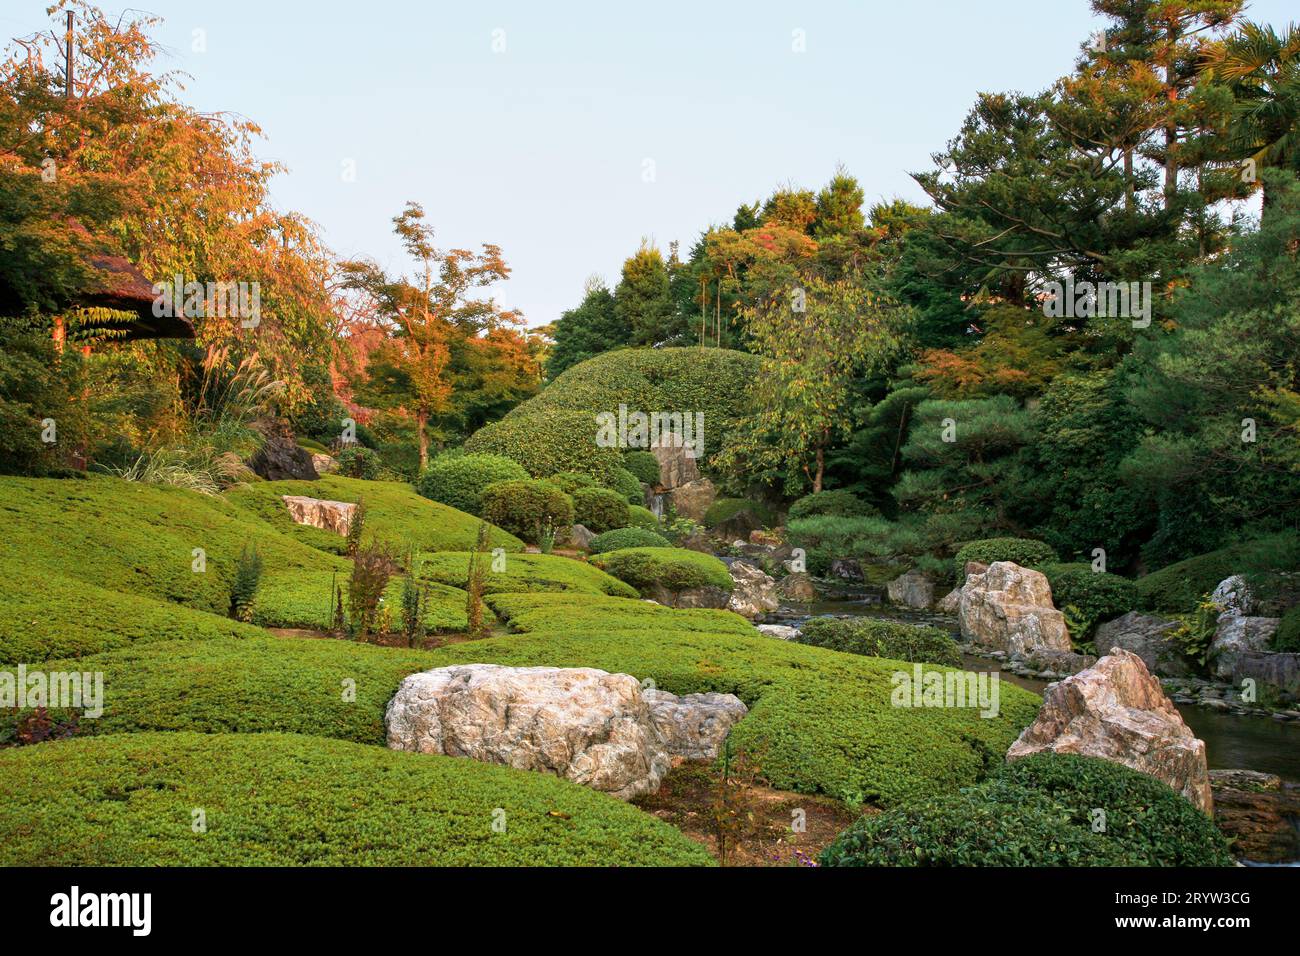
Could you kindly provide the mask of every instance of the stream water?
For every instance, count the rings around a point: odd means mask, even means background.
[[[1234,716],[1191,705],[1180,705],[1178,709],[1191,730],[1206,744],[1207,763],[1210,769],[1248,769],[1276,774],[1287,782],[1300,783],[1300,722],[1285,722],[1263,717]],[[873,617],[913,624],[925,623],[953,632],[954,620],[936,615],[882,607],[877,600],[859,599],[822,601],[813,605],[809,613],[783,616],[781,623],[796,623],[811,616],[829,615]],[[965,666],[970,670],[998,671],[1002,678],[1041,695],[1048,681],[1021,677],[1001,670],[998,661],[973,655],[964,655]]]

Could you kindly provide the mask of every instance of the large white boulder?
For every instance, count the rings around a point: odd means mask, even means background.
[[[745,715],[745,705],[731,695],[690,695],[680,699],[663,691],[645,691],[635,677],[588,668],[513,667],[491,664],[465,664],[426,671],[405,677],[386,710],[388,744],[391,749],[464,757],[521,769],[547,772],[623,799],[656,791],[675,757],[711,757],[734,723]]]
[[[776,581],[759,568],[744,561],[734,561],[729,568],[733,583],[733,588],[727,607],[732,611],[750,620],[756,620],[778,609],[780,605]]]
[[[296,523],[315,527],[342,535],[346,535],[357,506],[353,503],[319,499],[306,496],[285,495],[281,497],[285,502],[291,517]]]
[[[1254,613],[1256,606],[1256,600],[1253,590],[1241,575],[1233,575],[1220,582],[1210,596],[1211,602],[1223,608],[1221,618],[1227,616],[1248,616]]]
[[[1119,763],[1164,781],[1206,813],[1212,813],[1212,801],[1204,743],[1195,737],[1139,656],[1116,647],[1092,667],[1047,687],[1038,716],[1008,751],[1008,761],[1043,751],[1096,757]]]
[[[958,611],[962,636],[974,643],[1019,658],[1038,650],[1070,651],[1072,647],[1062,613],[1053,606],[1050,585],[1042,573],[1021,567],[1012,562],[995,562],[983,570],[969,573],[962,587]]]
[[[1263,653],[1267,651],[1280,623],[1279,618],[1251,617],[1226,612],[1218,618],[1215,634],[1209,649],[1208,656],[1213,665],[1215,676],[1223,680],[1232,680],[1237,661],[1248,655]]]

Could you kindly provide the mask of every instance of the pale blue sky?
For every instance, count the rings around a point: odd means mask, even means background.
[[[523,309],[530,325],[545,324],[578,302],[585,278],[594,271],[614,283],[623,259],[648,235],[663,248],[678,238],[684,253],[707,223],[729,220],[738,204],[763,197],[780,183],[819,188],[841,162],[862,182],[868,198],[924,198],[910,179],[955,132],[979,90],[1039,90],[1070,69],[1080,42],[1097,28],[1085,0],[955,0],[780,2],[464,2],[232,0],[135,0],[165,20],[158,35],[170,54],[167,65],[190,73],[186,100],[199,109],[236,111],[260,123],[266,135],[258,154],[289,166],[272,191],[279,207],[301,211],[319,224],[328,245],[341,255],[370,255],[389,268],[406,269],[389,222],[408,198],[423,203],[442,246],[501,245],[515,273],[497,295],[504,304]],[[6,0],[0,26],[6,38],[44,27],[45,0]],[[1255,0],[1250,16],[1280,25],[1295,15],[1294,0]],[[356,181],[341,180],[344,160],[356,161]],[[205,30],[206,52],[194,50],[194,30]],[[793,51],[794,30],[803,30],[806,52]],[[654,182],[644,182],[645,160],[654,161]]]

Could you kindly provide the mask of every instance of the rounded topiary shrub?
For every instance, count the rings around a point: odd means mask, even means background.
[[[583,489],[601,487],[600,483],[593,476],[577,472],[567,471],[555,474],[543,479],[548,483],[560,488],[567,494],[572,495]]]
[[[482,491],[481,515],[484,519],[532,544],[539,544],[548,522],[554,531],[565,532],[574,522],[574,510],[573,499],[558,488],[546,482],[528,479],[493,482]]]
[[[625,454],[622,463],[623,467],[634,475],[639,482],[653,486],[659,483],[661,473],[658,460],[652,452],[641,450],[632,450]]]
[[[1007,803],[1016,799],[1018,793],[1027,790],[1046,795],[1060,805],[1073,810],[1072,823],[1091,829],[1090,808],[1106,809],[1106,837],[1124,850],[1125,864],[1186,867],[1234,865],[1226,839],[1208,816],[1162,781],[1119,764],[1097,758],[1045,752],[1005,764],[988,786],[995,798]]]
[[[599,554],[627,548],[646,547],[667,548],[672,546],[666,538],[654,531],[636,527],[628,527],[608,531],[597,535],[591,542],[588,549],[592,554]]]
[[[520,463],[531,476],[540,477],[571,471],[581,472],[605,481],[620,464],[622,456],[617,448],[603,447],[596,442],[598,427],[593,413],[550,408],[533,412],[524,412],[530,403],[524,403],[502,420],[486,425],[472,436],[465,444],[466,451],[502,455]]]
[[[879,514],[876,508],[846,490],[828,490],[800,498],[790,506],[788,516],[790,520],[816,516],[861,517]]]
[[[972,541],[958,549],[954,563],[957,581],[964,581],[965,565],[972,561],[987,564],[1003,561],[1012,562],[1022,567],[1029,568],[1058,561],[1058,557],[1053,549],[1045,543],[1034,539],[1014,538],[992,538]]]
[[[630,504],[641,504],[644,500],[644,493],[641,482],[629,471],[620,468],[614,470],[606,483],[607,487],[616,492]]]
[[[573,502],[574,520],[597,534],[617,528],[625,528],[629,523],[629,506],[626,500],[616,492],[602,488],[584,488],[573,492]]]
[[[338,474],[351,478],[370,480],[376,480],[380,477],[382,462],[378,453],[371,449],[356,444],[345,448],[339,453],[336,459],[338,464]]]
[[[660,530],[660,521],[648,508],[635,504],[629,506],[629,526],[654,531]]]
[[[854,618],[848,619],[821,617],[804,622],[796,642],[844,652],[909,662],[928,663],[957,667],[962,663],[960,647],[949,634],[937,628],[869,618]]]
[[[989,781],[956,794],[932,797],[863,819],[841,834],[819,857],[825,866],[1232,866],[1227,841],[1209,818],[1164,783],[1118,764],[1094,758],[1043,753],[1003,766]],[[1105,810],[1105,827],[1099,833],[1094,826],[1095,808]]]
[[[658,586],[672,593],[707,587],[716,587],[728,592],[733,589],[733,583],[726,565],[714,556],[679,548],[647,547],[633,547],[593,556],[591,563],[617,578],[635,587],[644,595]]]
[[[1072,564],[1045,564],[1036,568],[1047,577],[1052,590],[1054,605],[1065,613],[1071,636],[1077,643],[1091,639],[1098,625],[1139,608],[1140,596],[1135,582],[1115,574],[1094,571],[1089,564],[1076,563]]]
[[[415,483],[416,490],[424,497],[450,506],[470,514],[481,515],[482,492],[492,483],[501,481],[527,479],[528,475],[524,468],[510,459],[495,454],[464,454],[454,453],[440,455],[433,459]]]

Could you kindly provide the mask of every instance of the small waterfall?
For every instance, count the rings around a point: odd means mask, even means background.
[[[662,520],[664,515],[664,507],[666,495],[662,493],[646,495],[647,506],[657,519]]]

